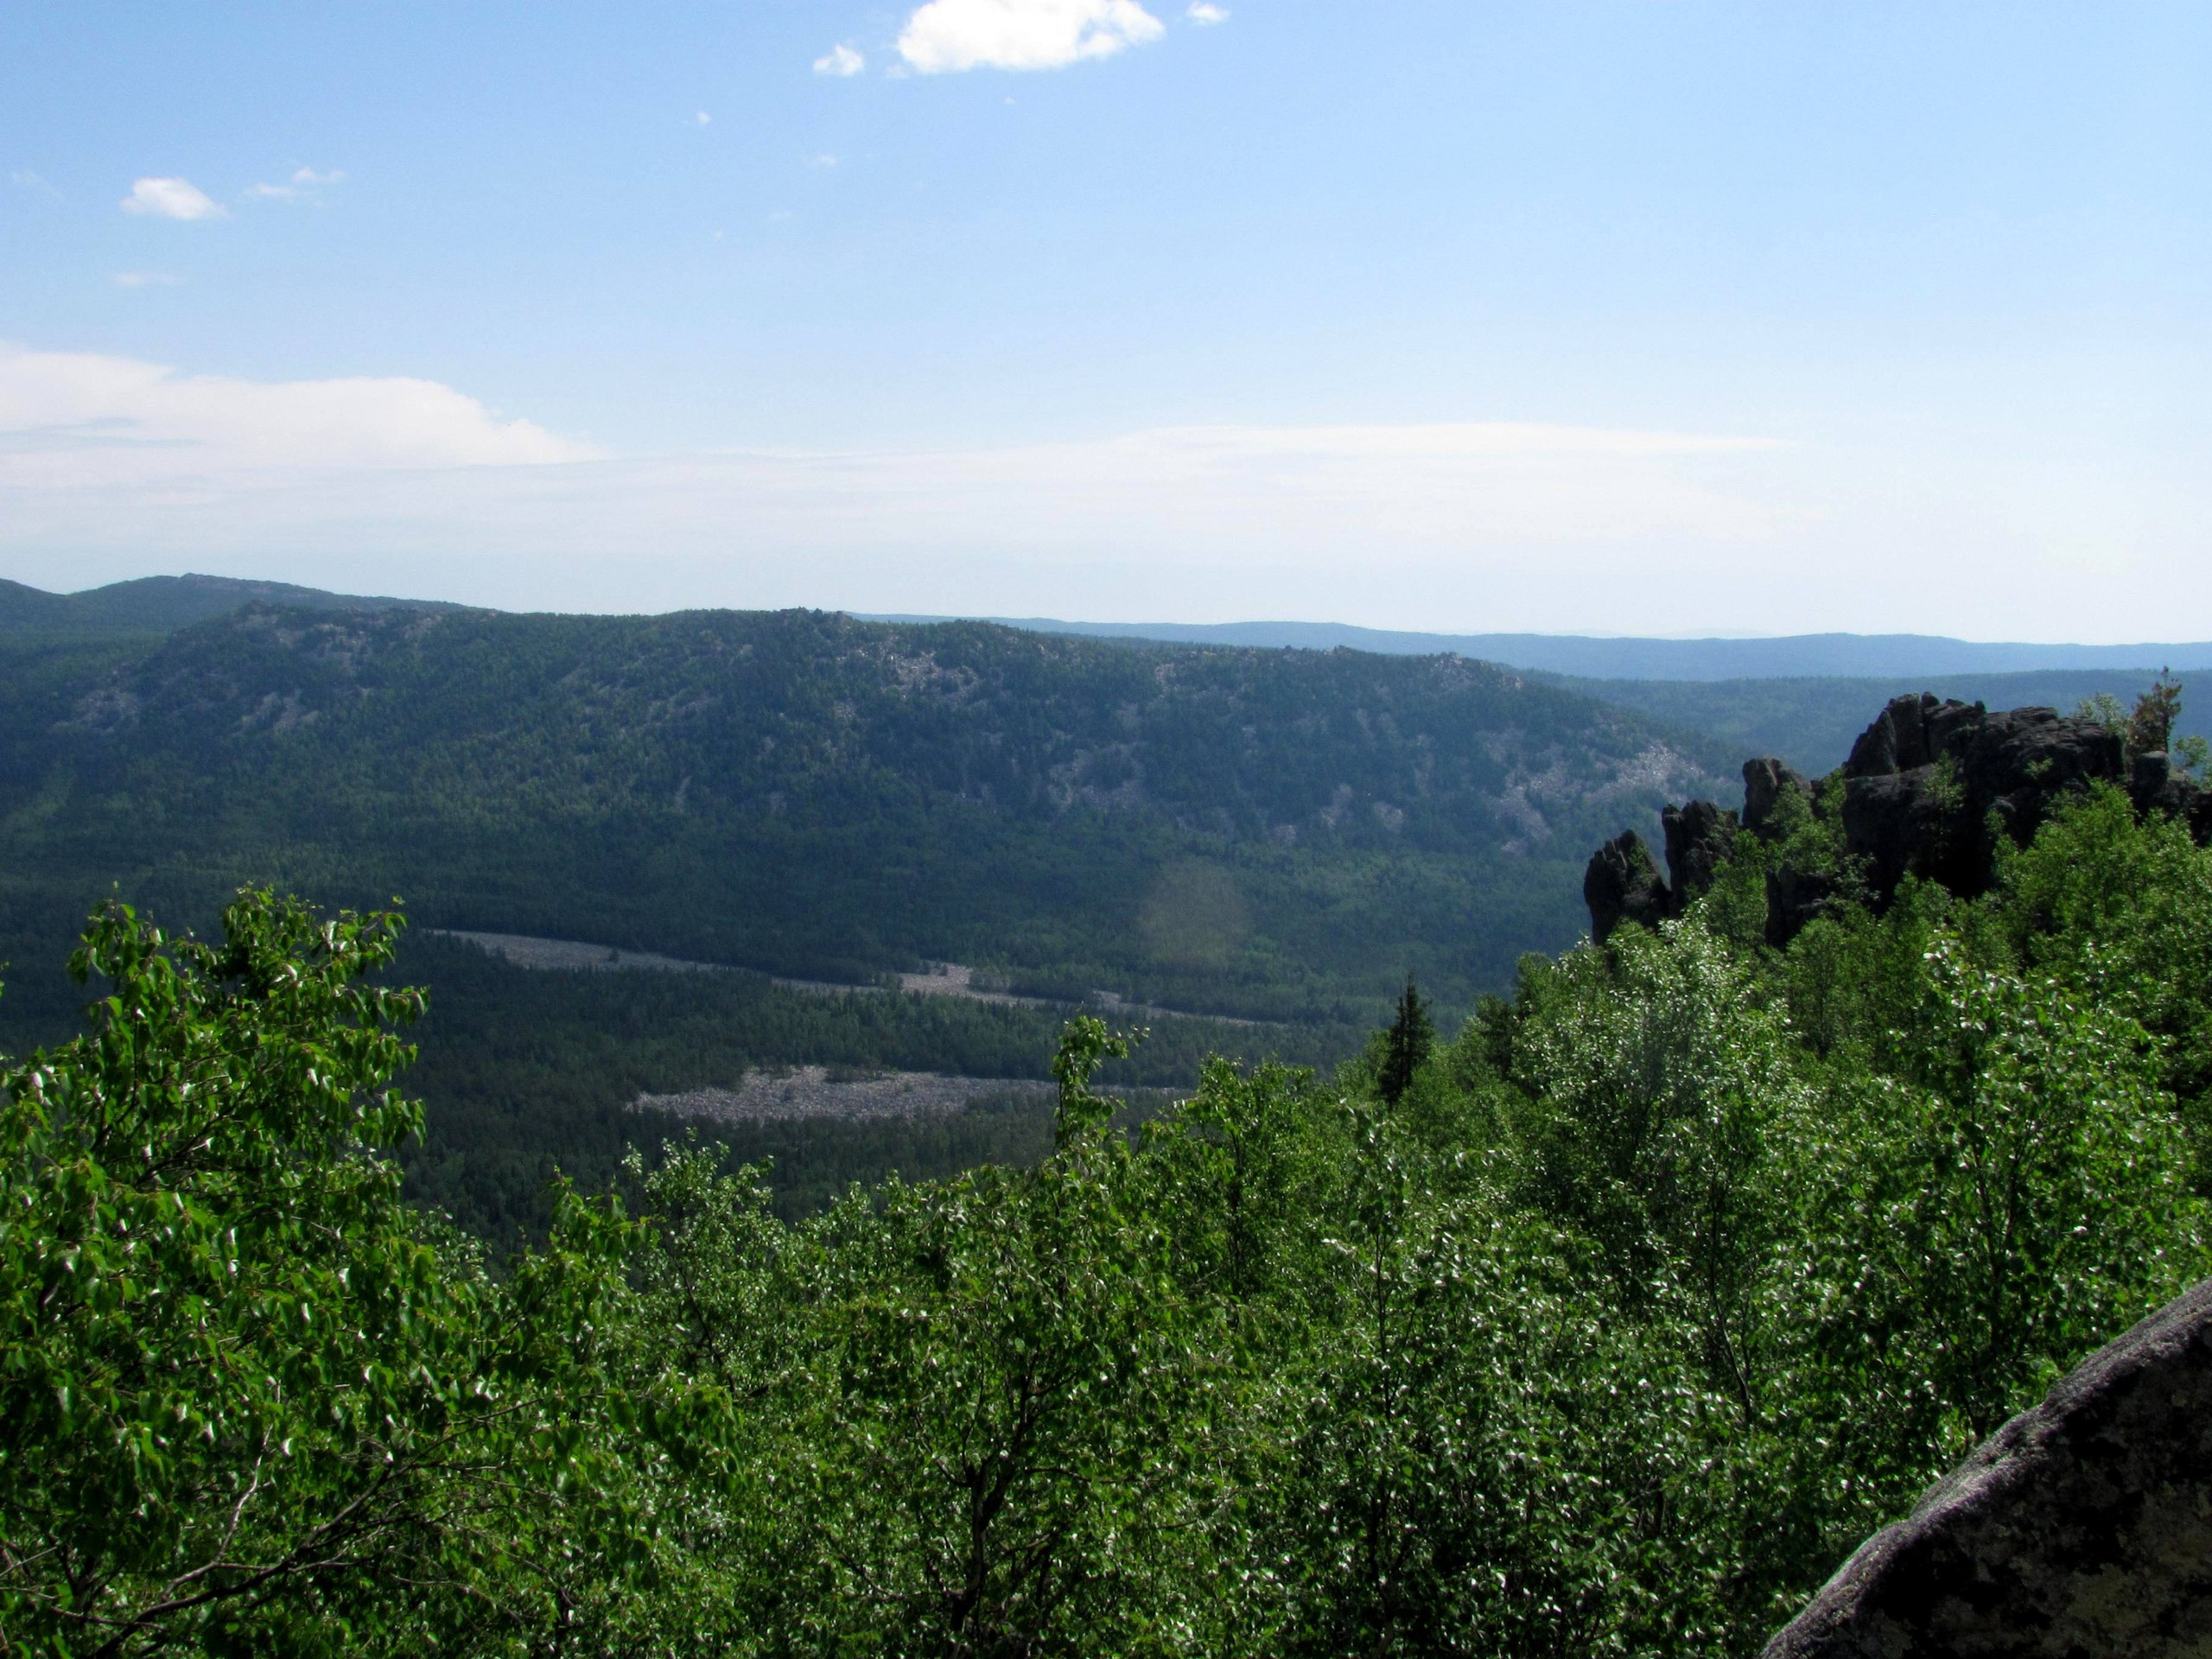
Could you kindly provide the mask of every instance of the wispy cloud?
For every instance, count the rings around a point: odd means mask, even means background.
[[[0,560],[16,577],[56,587],[166,569],[229,569],[503,605],[633,611],[713,604],[842,606],[861,610],[1194,620],[1300,615],[1383,626],[1661,633],[1894,627],[1896,593],[1910,592],[1923,629],[1987,638],[2131,639],[2144,631],[2141,592],[2157,590],[2165,615],[2212,615],[2212,563],[2202,556],[2206,497],[2196,486],[2146,495],[2133,475],[2095,479],[2037,456],[1961,457],[1916,443],[1789,443],[1691,432],[1526,423],[1166,428],[1051,444],[607,457],[434,381],[381,378],[257,384],[95,354],[36,353],[0,346]]]
[[[524,465],[586,460],[597,453],[525,421],[499,419],[475,399],[434,381],[394,376],[270,383],[179,372],[164,365],[106,355],[35,352],[0,344],[0,499],[10,487],[169,489],[188,481],[203,488],[222,478],[305,478],[386,469]]]
[[[0,350],[0,558],[15,575],[56,587],[89,569],[230,569],[503,604],[633,611],[709,604],[844,606],[863,610],[1192,620],[1298,615],[1400,627],[1663,632],[1893,627],[1895,593],[1910,591],[1926,630],[2012,639],[2137,639],[2145,582],[2173,615],[2212,614],[2212,563],[2202,558],[2202,493],[2145,498],[2133,478],[2083,490],[2080,474],[2001,458],[1960,465],[1956,455],[1669,431],[1493,422],[1441,425],[1170,428],[1041,445],[605,457],[432,381],[381,378],[266,384],[186,374],[126,359]]]
[[[923,73],[951,73],[982,67],[1018,70],[1056,69],[1085,60],[1107,57],[1160,38],[1165,26],[1135,0],[930,0],[910,16],[896,43],[906,66]]]
[[[838,43],[828,53],[813,61],[812,67],[816,74],[840,78],[846,78],[860,74],[865,67],[865,60],[862,54],[846,43]]]
[[[1201,25],[1215,25],[1227,22],[1230,14],[1225,8],[1205,0],[1194,0],[1186,9],[1185,16],[1190,22]]]
[[[696,112],[695,118],[695,124],[699,127],[703,128],[710,124],[712,120],[710,113],[702,110]]]
[[[1009,608],[1096,602],[1099,591],[1068,574],[1079,567],[1153,592],[1234,572],[1236,591],[1287,594],[1343,580],[1348,559],[1429,591],[1428,572],[1465,587],[1507,582],[1560,587],[1643,596],[1658,550],[1764,546],[1774,515],[1738,487],[1769,447],[1699,435],[1497,423],[1408,427],[1164,429],[1070,442],[934,450],[721,453],[608,459],[524,422],[502,419],[453,387],[400,378],[264,384],[194,375],[122,359],[0,352],[0,553],[46,546],[134,546],[145,556],[184,560],[278,550],[365,558],[408,549],[460,563],[523,560],[534,576],[634,609],[648,590],[748,602],[833,602],[881,609]],[[602,579],[620,569],[637,575],[627,594]]]
[[[257,182],[248,188],[245,194],[254,199],[319,200],[321,190],[343,181],[346,175],[342,170],[334,169],[320,173],[310,167],[297,168],[284,184]]]
[[[835,168],[838,164],[839,159],[834,153],[825,152],[818,153],[810,158],[808,163],[810,167],[821,169]]]
[[[62,193],[37,172],[28,169],[15,169],[9,174],[10,182],[14,186],[56,200],[63,200]]]
[[[182,279],[172,274],[151,271],[126,271],[116,273],[112,280],[116,287],[127,289],[177,285]]]
[[[227,216],[227,211],[182,177],[142,177],[134,181],[130,194],[120,201],[124,211],[137,214],[188,221]]]

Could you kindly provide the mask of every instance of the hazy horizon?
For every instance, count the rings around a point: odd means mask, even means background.
[[[14,10],[0,30],[0,575],[53,590],[181,569],[520,608],[666,609],[706,605],[1217,622],[1264,613],[1420,631],[1762,638],[1834,631],[2099,643],[2212,634],[2212,102],[2201,95],[2212,14],[2182,3],[1747,10],[1732,4],[1335,8],[1259,1],[969,0],[508,16],[413,3],[369,12]]]
[[[1326,619],[1240,618],[1211,624],[1154,617],[1135,621],[985,613],[879,612],[851,607],[811,607],[841,612],[861,621],[917,625],[976,620],[1020,629],[1163,641],[1205,640],[1231,644],[1319,645],[1331,638],[1359,648],[1409,652],[1526,641],[1530,646],[1649,647],[1647,658],[1670,647],[1713,646],[1710,659],[1718,661],[1761,645],[1800,645],[1834,660],[1858,656],[1872,665],[1864,668],[1795,667],[1793,676],[1882,677],[1895,672],[2013,671],[1991,653],[2012,653],[2030,670],[2069,667],[2200,668],[2212,664],[2212,641],[2169,639],[2095,644],[2076,640],[1986,639],[1919,632],[1763,634],[1751,632],[1631,634],[1589,632],[1457,632],[1370,628]],[[186,571],[156,573],[76,589],[30,589],[51,598],[81,599],[151,583],[267,581]],[[541,613],[617,618],[665,616],[686,609],[758,609],[746,607],[682,607],[656,610],[539,610]],[[289,584],[334,597],[412,604],[451,602],[402,592],[353,594]],[[1494,658],[1515,666],[1544,666],[1540,652],[1522,663],[1513,653]],[[1921,648],[1925,668],[1894,666]],[[478,607],[511,614],[529,613],[516,607],[493,605]]]

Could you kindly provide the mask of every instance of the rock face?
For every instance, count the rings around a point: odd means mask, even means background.
[[[1681,915],[1692,899],[1711,887],[1715,870],[1731,852],[1738,824],[1737,814],[1707,802],[1694,801],[1684,806],[1668,805],[1662,817],[1670,880],[1662,879],[1643,839],[1631,830],[1605,844],[1586,868],[1583,894],[1592,914],[1593,937],[1602,943],[1624,919],[1653,928],[1661,921]]]
[[[1744,826],[1764,835],[1778,827],[1777,816],[1786,795],[1797,795],[1809,810],[1815,793],[1808,780],[1780,760],[1767,758],[1745,761],[1743,769],[1745,790]]]
[[[1881,898],[1890,896],[1908,870],[1939,880],[1955,893],[1974,894],[1988,886],[1996,846],[1991,823],[2022,844],[2031,838],[2057,798],[2097,780],[2124,785],[2129,779],[2121,736],[2094,719],[2063,716],[2049,708],[2025,708],[1993,715],[1983,707],[1923,696],[1895,698],[1858,741],[1844,766],[1843,822],[1848,851],[1868,861],[1868,884]]]
[[[2189,823],[2195,838],[2201,843],[2212,840],[2212,790],[2202,789],[2185,775],[2174,770],[2170,755],[2161,751],[2135,755],[2129,772],[2128,792],[2139,812],[2164,811]]]
[[[1668,806],[1662,812],[1663,838],[1671,879],[1670,897],[1675,912],[1679,914],[1693,897],[1711,888],[1718,868],[1731,855],[1738,825],[1738,814],[1703,801],[1694,801],[1682,807]]]
[[[2171,1659],[2212,1655],[2212,1281],[2187,1294],[2085,1361],[2037,1407],[2013,1420],[1923,1497],[1910,1516],[1872,1536],[1764,1650],[1764,1659]]]
[[[1908,873],[1941,884],[1963,897],[1982,893],[1992,880],[1999,836],[2025,844],[2060,798],[2101,781],[2125,788],[2139,812],[2163,811],[2185,822],[2199,842],[2212,841],[2212,791],[2202,790],[2162,753],[2126,756],[2122,736],[2095,720],[2034,707],[2000,712],[1924,694],[1893,699],[1859,737],[1842,768],[1818,787],[1776,759],[1747,761],[1743,825],[1772,842],[1804,818],[1790,806],[1793,796],[1815,816],[1838,810],[1843,851],[1862,874],[1866,891],[1877,905],[1887,902]],[[1737,818],[1710,803],[1694,802],[1662,815],[1670,881],[1661,883],[1649,854],[1632,832],[1609,843],[1592,861],[1584,884],[1595,938],[1602,942],[1624,919],[1650,925],[1680,913],[1711,881],[1733,843]],[[1768,938],[1781,946],[1821,912],[1834,890],[1827,875],[1782,864],[1770,872]]]
[[[1653,928],[1669,913],[1668,887],[1641,838],[1632,830],[1606,842],[1592,857],[1585,873],[1584,896],[1592,916],[1594,937],[1602,943],[1624,919]]]

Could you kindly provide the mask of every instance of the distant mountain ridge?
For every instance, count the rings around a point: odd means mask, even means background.
[[[317,610],[453,609],[442,602],[338,594],[283,582],[188,574],[140,578],[69,594],[53,593],[0,578],[0,639],[136,634],[167,634],[255,603],[276,604]]]
[[[1944,676],[2212,668],[2212,640],[2098,645],[1970,641],[1940,636],[1833,632],[1766,638],[1689,639],[1519,633],[1458,634],[1374,629],[1327,622],[1255,621],[1221,624],[1097,623],[1043,618],[971,618],[855,612],[855,621],[915,625],[977,620],[1027,632],[1153,643],[1316,650],[1348,649],[1389,656],[1452,654],[1522,670],[1587,681],[1692,682],[1810,678],[1904,681]],[[318,609],[461,609],[446,601],[342,594],[283,582],[188,574],[141,578],[61,594],[0,579],[0,640],[49,636],[169,632],[258,603]]]
[[[1332,623],[1260,621],[1208,625],[1091,623],[1047,619],[995,617],[987,620],[1027,631],[1140,641],[1324,650],[1341,647],[1386,655],[1452,653],[1528,671],[1599,680],[1697,681],[1808,677],[1897,679],[1951,675],[2079,670],[2212,668],[2212,641],[2096,645],[1968,641],[1936,635],[1828,633],[1750,639],[1673,639],[1518,633],[1451,634],[1378,630]],[[945,619],[885,615],[864,620],[919,622]]]

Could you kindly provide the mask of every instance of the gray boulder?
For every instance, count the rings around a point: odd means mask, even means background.
[[[1873,1535],[1764,1650],[1764,1659],[2197,1659],[2212,1654],[2212,1281],[2200,1285],[2083,1362],[2037,1407],[2010,1421],[1956,1471],[1930,1490],[1909,1517]]]

